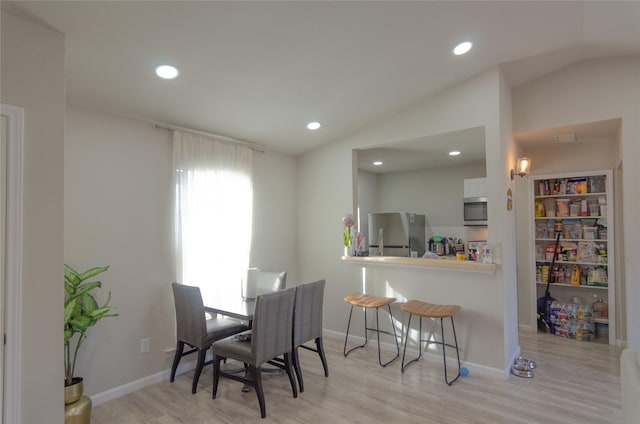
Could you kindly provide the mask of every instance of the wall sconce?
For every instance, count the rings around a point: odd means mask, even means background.
[[[529,174],[530,170],[531,160],[525,157],[519,158],[517,160],[516,168],[511,170],[510,174],[511,180],[514,180],[516,174],[523,177]]]

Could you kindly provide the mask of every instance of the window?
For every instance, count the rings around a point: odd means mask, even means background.
[[[241,145],[230,144],[194,134],[174,131],[173,158],[175,173],[175,214],[176,274],[178,282],[200,287],[205,303],[208,296],[240,295],[241,279],[245,276],[249,261],[252,226],[252,206],[251,149]]]

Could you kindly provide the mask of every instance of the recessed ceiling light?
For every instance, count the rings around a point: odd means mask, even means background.
[[[451,156],[457,156],[461,154],[461,152],[456,150],[452,151],[450,151],[449,154]]]
[[[472,43],[467,41],[466,41],[459,44],[454,48],[453,53],[456,55],[462,55],[468,52],[472,47]]]
[[[320,128],[321,126],[322,125],[318,122],[313,121],[315,122],[310,122],[307,124],[307,128],[310,130],[316,130]]]
[[[179,73],[179,72],[176,67],[169,65],[161,65],[156,68],[156,73],[160,78],[167,79],[172,79],[177,77]]]
[[[379,166],[383,165],[383,162],[381,161],[374,161],[373,164],[375,166]]]

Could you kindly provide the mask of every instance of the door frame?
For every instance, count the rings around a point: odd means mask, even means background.
[[[19,360],[22,346],[21,328],[22,302],[22,253],[23,169],[24,129],[24,109],[19,107],[4,104],[0,104],[0,114],[7,117],[6,205],[5,259],[4,288],[4,322],[6,338],[4,349],[3,379],[2,384],[3,407],[2,422],[7,423],[21,422],[21,365]]]

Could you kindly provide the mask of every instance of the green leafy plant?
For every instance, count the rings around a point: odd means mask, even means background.
[[[95,325],[100,319],[111,316],[119,315],[110,313],[112,308],[109,304],[111,297],[110,291],[104,304],[99,306],[92,293],[101,286],[101,281],[86,281],[106,271],[110,266],[95,267],[81,273],[64,264],[64,285],[66,293],[64,308],[64,336],[65,358],[65,385],[70,385],[73,381],[76,361],[79,349],[85,339],[88,328]],[[70,355],[73,350],[73,356]]]

